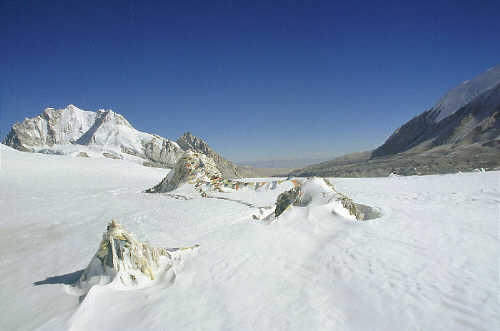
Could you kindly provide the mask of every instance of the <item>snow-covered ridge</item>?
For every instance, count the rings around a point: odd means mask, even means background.
[[[100,109],[96,112],[83,110],[73,105],[69,105],[62,109],[46,108],[41,115],[31,118],[27,118],[21,123],[16,123],[8,134],[3,143],[23,151],[48,153],[53,154],[69,154],[83,156],[102,156],[125,159],[129,159],[141,162],[145,161],[169,167],[173,166],[184,152],[177,143],[162,137],[137,130],[121,115],[111,110]]]
[[[27,118],[21,123],[16,123],[12,129],[16,131],[23,131],[24,136],[17,138],[22,139],[21,143],[27,148],[38,145],[49,146],[57,144],[67,144],[76,140],[85,132],[89,129],[96,118],[96,113],[82,110],[72,105],[68,105],[66,108],[57,110],[53,108],[47,108],[39,115],[33,118]]]
[[[229,178],[251,177],[255,175],[253,171],[246,167],[237,166],[217,153],[203,140],[187,132],[175,142],[160,136],[136,130],[125,117],[111,110],[101,109],[95,112],[83,110],[73,105],[69,105],[62,109],[47,108],[39,115],[33,118],[27,118],[21,123],[15,123],[2,143],[22,151],[96,158],[107,157],[117,159],[123,159],[149,166],[169,168],[173,167],[186,151],[190,150],[202,153],[213,158],[222,174]]]
[[[470,80],[465,81],[461,84],[450,91],[440,99],[440,100],[433,108],[433,112],[438,114],[434,122],[438,122],[453,114],[471,101],[476,97],[499,84],[500,82],[500,64],[492,68],[491,68]]]

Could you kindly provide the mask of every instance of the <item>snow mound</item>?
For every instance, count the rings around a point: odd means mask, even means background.
[[[365,220],[365,215],[354,201],[344,194],[337,191],[328,179],[324,178],[313,177],[302,180],[293,180],[295,187],[287,191],[280,194],[277,199],[275,207],[266,215],[262,214],[253,216],[254,219],[261,219],[271,221],[277,218],[293,206],[300,207],[314,208],[319,206],[328,208],[333,214],[352,220]]]
[[[327,205],[333,214],[352,220],[365,220],[366,210],[372,219],[377,213],[369,206],[355,204],[351,198],[335,190],[334,186],[328,179],[315,177],[304,179],[291,178],[287,179],[263,182],[241,181],[223,178],[213,159],[203,154],[188,150],[176,164],[173,170],[157,185],[145,191],[147,193],[172,193],[177,198],[190,199],[196,197],[222,199],[236,202],[250,207],[259,209],[259,213],[251,215],[253,219],[271,221],[277,218],[292,206],[310,207]],[[259,196],[266,198],[272,197],[277,200],[274,206],[258,206],[260,201]]]
[[[184,258],[195,253],[199,245],[181,248],[156,248],[137,240],[134,234],[128,231],[113,219],[109,224],[97,251],[88,266],[74,286],[79,295],[85,295],[95,285],[105,285],[110,284],[123,289],[143,288],[160,282],[174,283],[177,271],[182,268]]]
[[[203,154],[189,150],[184,153],[184,154],[176,163],[173,170],[157,185],[145,191],[147,193],[160,193],[171,192],[175,190],[179,193],[200,193],[204,196],[206,191],[211,190],[219,190],[223,180],[222,176],[213,159]]]
[[[176,164],[173,170],[157,185],[145,191],[147,193],[172,193],[177,198],[190,199],[196,197],[222,199],[236,202],[250,207],[259,209],[259,213],[252,215],[253,219],[272,221],[281,215],[292,206],[309,207],[328,205],[332,213],[348,219],[357,220],[365,220],[365,214],[362,210],[368,210],[370,215],[376,215],[369,206],[357,205],[347,196],[337,191],[328,179],[315,177],[304,179],[287,179],[264,182],[241,181],[223,178],[213,159],[203,154],[188,150]],[[275,206],[258,206],[261,200],[259,196],[276,199]]]

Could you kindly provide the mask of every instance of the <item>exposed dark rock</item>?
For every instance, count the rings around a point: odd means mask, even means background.
[[[288,207],[294,204],[300,199],[301,195],[301,190],[298,186],[288,191],[281,193],[278,197],[276,202],[275,217],[277,217],[283,213]]]

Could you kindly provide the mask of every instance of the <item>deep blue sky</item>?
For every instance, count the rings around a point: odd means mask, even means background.
[[[431,107],[446,91],[500,62],[500,1],[421,1],[403,2],[265,1],[261,2],[161,1],[156,2],[128,1],[1,1],[0,102],[0,136],[4,137],[14,121],[35,116],[48,106],[61,107],[71,103],[83,109],[111,108],[124,116],[138,129],[175,139],[187,130],[207,140],[212,147],[231,160],[256,160],[329,156],[370,149],[379,145],[399,126],[415,115]]]

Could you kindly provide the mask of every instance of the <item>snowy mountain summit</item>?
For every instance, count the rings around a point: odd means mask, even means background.
[[[500,83],[500,65],[491,68],[470,80],[467,80],[450,91],[440,99],[438,103],[432,108],[432,113],[437,114],[434,122],[438,122],[450,116],[478,96],[493,88]]]
[[[33,118],[27,118],[21,123],[15,123],[3,143],[24,151],[36,151],[37,147],[48,147],[48,146],[69,144],[75,141],[83,135],[92,125],[95,121],[97,116],[95,112],[81,110],[73,105],[68,105],[66,108],[57,110],[53,108],[47,108],[39,115]]]
[[[149,162],[161,166],[173,166],[179,157],[183,154],[183,150],[174,142],[162,137],[136,130],[123,116],[111,110],[100,109],[96,112],[82,110],[72,104],[62,109],[47,108],[39,115],[33,118],[27,118],[21,123],[16,123],[2,143],[23,151],[54,154],[71,154],[83,156],[98,155],[114,158],[125,158]]]

